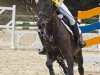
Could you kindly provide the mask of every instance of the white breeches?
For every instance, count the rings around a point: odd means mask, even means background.
[[[61,13],[69,19],[70,25],[75,25],[76,22],[73,16],[66,6],[65,5],[63,2],[60,7],[58,9],[60,12]],[[79,33],[81,33],[80,27],[79,29]],[[78,25],[78,24],[77,23],[77,25]]]
[[[68,18],[71,25],[74,25],[75,23],[74,17],[73,17],[71,13],[65,5],[63,2],[60,7],[58,9],[60,12],[61,13]]]

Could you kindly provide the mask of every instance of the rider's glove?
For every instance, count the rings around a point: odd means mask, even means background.
[[[54,6],[60,7],[63,1],[64,0],[52,0],[52,2],[56,5]]]

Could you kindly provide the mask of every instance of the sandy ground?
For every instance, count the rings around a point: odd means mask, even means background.
[[[22,49],[24,50],[0,50],[0,75],[49,75],[47,67],[45,65],[46,57],[38,54],[38,50],[26,50]],[[94,67],[94,70],[88,71],[87,72],[88,67],[86,70],[86,64],[84,65],[85,69],[85,75],[100,75],[100,71],[96,72],[98,71],[94,71],[96,70]],[[57,75],[63,75],[61,70],[55,61],[54,66],[54,67],[56,74]],[[97,52],[89,54],[90,53],[84,52],[83,51],[83,55],[89,56],[89,55],[93,54],[98,55],[96,54],[100,54],[100,53],[97,53]],[[75,75],[79,75],[77,72],[76,68],[75,71]]]
[[[43,56],[38,54],[38,50],[30,49],[10,49],[9,46],[2,45],[5,44],[11,44],[9,43],[10,38],[10,34],[5,32],[6,31],[0,31],[0,75],[49,75],[47,67],[45,66],[46,56]],[[90,51],[85,51],[83,52],[84,60],[85,75],[100,75],[100,51],[98,52],[94,52],[95,51],[97,47],[95,46],[94,46],[90,48]],[[32,33],[33,32],[32,30],[30,35],[30,33],[25,34],[22,38],[21,37],[18,43],[20,47],[21,45],[24,46],[30,45],[36,40],[35,37],[37,36]],[[54,66],[54,67],[56,74],[57,75],[63,75],[61,69],[60,69],[58,64],[55,61]],[[94,34],[93,34],[89,36],[85,35],[84,37],[86,37],[83,39],[91,38],[89,37],[98,36]],[[75,66],[74,72],[75,70],[75,75],[79,75],[77,71],[77,66]],[[91,52],[92,50],[93,52]],[[33,45],[32,46],[33,48]]]

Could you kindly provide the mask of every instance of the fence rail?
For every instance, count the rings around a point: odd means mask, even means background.
[[[100,34],[100,7],[98,7],[85,11],[79,11],[78,14],[78,18],[81,22],[81,19],[84,19],[89,18],[94,16],[99,15],[99,21],[91,24],[87,26],[88,25],[80,27],[81,28],[83,33],[86,33],[94,30],[98,30],[98,34],[99,36],[97,37],[98,36],[90,38],[86,40],[87,46],[85,47],[88,47],[96,44],[100,44],[100,40],[99,42],[100,38],[100,36],[99,38]],[[100,45],[98,45],[98,49],[100,52]]]

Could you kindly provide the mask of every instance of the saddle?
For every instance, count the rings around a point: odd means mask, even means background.
[[[58,16],[64,25],[73,36],[73,31],[71,29],[71,25],[69,23],[69,19],[65,16],[61,15],[63,14],[58,14]]]
[[[58,16],[66,28],[67,30],[68,28],[68,30],[71,34],[72,35],[71,40],[72,38],[72,43],[73,47],[75,47],[76,48],[77,43],[76,45],[77,42],[75,38],[75,36],[72,30],[72,26],[70,25],[69,20],[66,16],[64,16],[61,14],[58,15]]]

